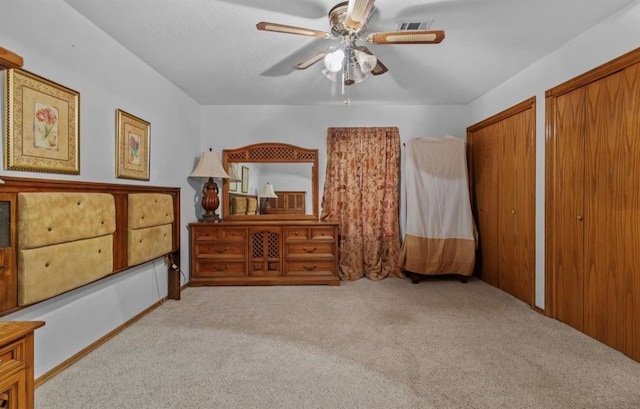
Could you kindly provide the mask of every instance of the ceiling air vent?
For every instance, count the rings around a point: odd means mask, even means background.
[[[403,21],[399,22],[397,31],[406,31],[425,30],[429,30],[434,20],[429,20],[427,21]]]

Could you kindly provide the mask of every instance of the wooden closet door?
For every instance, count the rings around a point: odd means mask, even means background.
[[[500,168],[498,177],[499,197],[498,229],[499,233],[499,283],[498,287],[510,294],[515,295],[516,283],[515,279],[517,258],[517,244],[515,236],[517,207],[515,191],[516,185],[515,170],[517,166],[517,141],[518,137],[514,125],[514,115],[498,123],[500,130],[496,133],[500,141]]]
[[[554,213],[546,215],[554,229],[554,245],[548,257],[552,257],[556,272],[553,293],[555,318],[583,332],[584,323],[584,206],[584,90],[580,89],[556,97],[555,139],[556,165],[555,184]]]
[[[513,259],[509,274],[510,293],[521,300],[531,305],[534,303],[535,269],[535,157],[534,118],[535,113],[533,109],[528,109],[513,116],[507,124],[508,128],[507,136],[513,140],[514,148],[514,167],[512,171],[514,206],[512,213],[513,221],[512,241],[513,245]]]
[[[640,296],[638,289],[640,242],[640,131],[638,115],[640,111],[640,82],[637,64],[586,86],[585,202],[585,228],[586,288],[585,333],[629,355],[639,357],[637,347],[640,315],[637,300]]]
[[[496,124],[480,129],[472,134],[472,169],[478,234],[479,238],[479,256],[477,261],[480,265],[480,279],[494,286],[498,286],[498,177],[499,140],[494,136],[498,125]]]

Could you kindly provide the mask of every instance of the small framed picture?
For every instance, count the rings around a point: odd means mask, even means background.
[[[128,179],[149,180],[150,158],[149,150],[150,128],[150,123],[142,119],[121,110],[117,108],[116,113],[116,177]]]
[[[4,169],[52,173],[79,174],[79,93],[54,82],[20,69],[9,69],[6,76],[7,106],[6,116],[7,130],[5,136]]]
[[[229,171],[228,173],[230,177],[231,178],[238,175],[238,173],[237,168],[238,164],[233,162],[229,164]],[[237,192],[238,184],[237,180],[231,180],[230,178],[229,185],[229,191],[232,192]]]
[[[242,174],[241,179],[242,183],[241,190],[242,193],[248,193],[249,189],[249,168],[245,166],[242,166]]]

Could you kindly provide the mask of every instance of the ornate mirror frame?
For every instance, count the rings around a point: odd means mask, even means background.
[[[318,220],[319,216],[318,183],[318,149],[308,149],[293,145],[281,143],[257,143],[234,149],[222,150],[222,161],[224,169],[228,172],[230,163],[308,163],[312,164],[311,175],[311,195],[313,214],[271,214],[249,215],[232,215],[229,208],[230,196],[228,179],[224,179],[222,185],[222,220],[284,220]]]

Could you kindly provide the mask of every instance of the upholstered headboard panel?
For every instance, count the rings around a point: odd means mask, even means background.
[[[172,243],[173,202],[172,197],[166,194],[130,194],[128,198],[129,207],[128,212],[128,265],[136,265],[168,253],[171,249]]]
[[[113,195],[96,193],[32,193],[18,193],[18,212],[20,216],[18,223],[18,236],[20,249],[27,249],[112,234],[115,230],[115,205]]]
[[[31,304],[51,297],[96,280],[110,273],[113,269],[113,234],[115,230],[115,203],[112,195],[95,193],[18,193],[18,200],[18,291],[18,305]]]
[[[165,255],[169,256],[169,298],[176,299],[180,298],[179,253],[179,188],[20,178],[7,176],[0,186],[0,264],[4,267],[0,276],[0,316],[16,311],[25,306],[47,299],[110,275],[125,271],[131,266]]]
[[[18,302],[20,306],[32,304],[52,297],[99,279],[113,272],[113,239],[111,235],[106,235],[98,237],[30,249],[20,249],[18,257]]]

